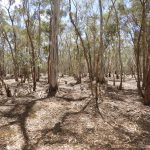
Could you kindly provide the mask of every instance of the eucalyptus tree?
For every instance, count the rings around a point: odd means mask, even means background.
[[[131,40],[132,41],[131,44],[133,48],[134,53],[135,63],[137,78],[137,83],[138,93],[142,96],[144,96],[141,88],[141,83],[142,79],[141,70],[140,65],[141,67],[140,54],[141,52],[140,47],[141,31],[141,29],[140,20],[139,20],[141,17],[140,11],[137,12],[137,9],[140,10],[142,9],[139,7],[139,2],[136,2],[136,5],[132,0],[132,3],[131,3],[133,7],[129,9],[128,9],[127,13],[128,11],[127,17],[128,19],[125,25],[126,25],[128,34],[131,36],[129,37]]]
[[[148,8],[150,6],[150,2],[147,0],[140,0],[140,2],[138,3],[133,2],[133,5],[137,4],[135,5],[142,11],[138,12],[133,12],[134,14],[134,18],[136,22],[136,25],[139,27],[135,34],[136,34],[137,37],[133,37],[135,38],[136,46],[135,52],[136,52],[137,77],[137,84],[139,92],[144,98],[144,104],[146,105],[150,105],[150,49],[149,45],[150,39],[150,20],[149,16],[150,12]],[[143,82],[143,86],[144,92],[141,88],[141,81]],[[140,72],[142,76],[142,80],[140,77]]]
[[[99,6],[99,10],[100,22],[99,26],[100,24],[100,28],[99,32],[100,30],[99,39],[99,49],[97,57],[97,66],[98,64],[97,69],[97,77],[96,77],[98,81],[98,82],[103,83],[105,83],[104,72],[105,69],[104,68],[105,64],[104,66],[104,41],[103,37],[104,39],[103,33],[104,35],[103,31],[104,33],[104,25],[103,12],[103,8],[102,1],[100,0],[98,0]]]
[[[114,10],[116,19],[116,27],[117,31],[118,43],[118,52],[119,56],[120,68],[120,84],[119,88],[121,91],[122,87],[122,83],[123,77],[122,79],[123,69],[123,64],[121,56],[121,32],[120,25],[121,27],[120,23],[120,19],[118,10],[117,10],[115,5],[115,1],[111,0]]]
[[[5,17],[5,22],[2,23],[4,23],[2,27],[3,31],[2,29],[3,36],[7,42],[8,45],[11,52],[14,68],[14,70],[15,80],[18,81],[19,71],[18,52],[18,44],[19,34],[16,32],[18,32],[17,19],[17,14],[14,8],[13,7],[14,1],[9,0],[8,3],[8,7],[5,7],[7,13],[8,19],[8,21]]]
[[[33,8],[34,6],[35,10],[34,16],[35,15],[34,19],[36,23],[35,28],[36,37],[34,38],[36,38],[36,42],[37,44],[36,49],[38,49],[36,53],[37,56],[36,61],[36,73],[37,73],[36,77],[36,81],[39,81],[40,79],[40,72],[41,72],[40,70],[42,62],[42,56],[41,58],[42,53],[43,39],[43,27],[42,27],[44,19],[41,18],[44,17],[42,18],[46,17],[46,15],[45,11],[47,8],[47,6],[49,6],[47,1],[39,0],[35,0],[31,1],[31,3]]]
[[[48,91],[48,96],[55,96],[56,92],[57,94],[58,86],[58,80],[57,82],[58,74],[58,37],[59,29],[60,13],[60,0],[50,1],[51,6],[51,10],[50,23],[50,29],[49,44],[49,48],[48,65],[48,82],[49,86]]]
[[[128,11],[128,20],[127,24],[126,24],[128,28],[128,32],[130,36],[130,38],[133,44],[133,47],[135,56],[137,80],[137,86],[139,94],[144,98],[144,104],[149,105],[150,103],[150,96],[149,94],[150,88],[149,79],[150,81],[149,70],[149,63],[150,65],[149,56],[149,18],[149,12],[150,14],[148,7],[150,4],[148,0],[141,0],[139,1],[131,1],[131,6],[132,6]]]
[[[22,14],[23,12],[23,17],[25,25],[27,35],[28,43],[29,44],[28,47],[29,51],[31,55],[31,61],[30,59],[31,65],[32,78],[33,82],[33,91],[37,90],[36,89],[36,75],[37,77],[36,72],[36,58],[35,43],[34,38],[35,40],[35,33],[34,35],[35,29],[35,23],[34,21],[36,20],[34,20],[36,16],[36,12],[34,11],[33,11],[33,7],[32,9],[33,13],[32,11],[31,13],[31,5],[30,1],[24,0],[22,4],[23,11]]]
[[[143,52],[143,79],[144,95],[144,104],[146,105],[150,105],[150,18],[149,14],[150,16],[150,11],[148,7],[150,6],[150,2],[147,0],[140,0],[141,5],[142,9],[142,13],[141,26],[142,29],[141,33],[142,31],[141,35],[142,33],[141,41],[141,45]]]
[[[4,51],[5,47],[5,42],[6,42],[4,37],[3,36],[2,31],[3,33],[3,28],[2,30],[3,26],[3,11],[0,6],[0,19],[1,17],[0,22],[0,61],[1,59],[0,64],[0,76],[5,76],[5,61],[4,63],[5,59],[4,61],[5,49]]]

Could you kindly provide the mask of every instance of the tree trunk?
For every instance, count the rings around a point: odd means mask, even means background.
[[[148,25],[147,23],[147,43],[146,41],[147,44],[146,51],[147,49],[146,53],[147,51],[146,65],[145,69],[146,67],[145,74],[145,84],[144,99],[144,104],[146,105],[150,105],[150,21]]]
[[[78,36],[77,34],[76,40],[77,54],[78,68],[78,77],[77,84],[80,84],[81,82],[81,56],[78,43]]]
[[[26,4],[29,6],[25,6],[23,7],[27,7],[27,13],[26,15],[27,19],[24,18],[26,28],[27,32],[28,39],[30,43],[31,49],[31,53],[30,53],[31,55],[31,59],[32,57],[31,62],[31,69],[32,73],[33,87],[33,91],[36,91],[36,64],[35,60],[36,62],[35,50],[33,36],[34,35],[31,29],[32,29],[31,26],[32,28],[30,17],[30,11],[29,2]]]
[[[58,86],[57,80],[58,76],[58,35],[59,21],[60,5],[60,1],[58,0],[54,0],[56,1],[52,1],[51,4],[52,14],[50,20],[50,26],[51,30],[49,40],[49,49],[48,66],[48,82],[49,84],[48,95],[46,96],[50,97],[55,96],[56,92],[57,94]]]
[[[16,56],[15,58],[16,54],[14,52],[14,48],[12,46],[7,34],[5,30],[4,30],[3,34],[9,46],[12,58],[13,62],[13,65],[14,69],[13,67],[14,71],[15,81],[18,81],[18,72],[19,74],[18,66],[18,62]]]
[[[37,69],[37,77],[36,81],[39,81],[40,79],[40,69],[41,57],[40,59],[41,55],[40,57],[41,53],[41,18],[40,14],[41,8],[41,3],[39,0],[38,9],[39,17],[38,15],[39,19],[38,17],[39,24],[38,35],[39,33],[38,38],[38,58],[39,62],[37,63],[39,63]]]
[[[145,87],[144,96],[144,104],[146,105],[150,105],[150,68],[149,66],[148,74],[147,75]]]
[[[71,0],[69,0],[69,14],[70,20],[72,24],[74,27],[75,31],[79,38],[82,46],[84,55],[87,65],[89,76],[90,80],[93,80],[91,79],[92,77],[92,68],[90,68],[89,58],[88,57],[88,53],[87,55],[88,52],[84,43],[84,41],[81,35],[81,33],[77,26],[76,25],[73,19],[71,9]]]
[[[112,4],[114,8],[117,22],[117,27],[118,41],[119,42],[118,45],[119,61],[120,63],[120,81],[119,90],[123,89],[122,88],[122,86],[123,76],[122,78],[123,70],[123,66],[121,54],[121,38],[120,27],[120,23],[119,19],[118,12],[116,9],[115,5],[115,1],[111,0],[112,2]]]
[[[100,36],[99,40],[100,38],[100,42],[98,54],[99,59],[98,57],[99,61],[98,60],[99,70],[101,71],[96,70],[98,71],[98,76],[96,80],[101,84],[105,83],[105,79],[104,74],[105,71],[104,66],[104,52],[103,37],[103,15],[102,4],[101,0],[99,0],[99,4],[100,18]]]
[[[11,44],[9,39],[7,35],[7,41],[10,43],[8,43],[10,48],[11,48],[12,57],[13,57],[14,66],[14,70],[15,80],[18,81],[19,71],[18,61],[18,57],[17,42],[17,38],[14,22],[14,15],[12,18],[10,10],[10,5],[9,8],[7,10],[9,16],[10,22],[11,20],[11,24],[13,31],[13,47],[9,45],[11,45]]]
[[[36,91],[36,70],[35,55],[35,50],[33,42],[31,35],[31,33],[29,27],[29,23],[30,22],[26,22],[27,33],[28,35],[31,47],[31,54],[32,58],[31,63],[32,67],[31,70],[32,68],[32,72],[33,86],[33,91]],[[28,17],[28,21],[29,21],[29,15]]]

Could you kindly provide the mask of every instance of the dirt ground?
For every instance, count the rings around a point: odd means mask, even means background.
[[[74,85],[75,81],[72,77],[64,76],[63,78],[59,78],[59,90],[55,98],[46,98],[46,92],[47,86],[46,76],[42,76],[41,81],[37,83],[37,91],[32,93],[31,86],[27,83],[19,85],[15,88],[17,84],[13,79],[5,80],[5,82],[9,85],[12,92],[16,90],[15,96],[7,99],[5,95],[0,95],[0,150],[91,150],[132,149],[130,150],[136,149],[140,150],[143,149],[150,150],[150,107],[142,105],[142,99],[137,95],[136,84],[135,79],[129,78],[123,83],[124,90],[120,91],[115,87],[112,86],[112,81],[110,80],[107,85],[103,86],[101,89],[102,96],[99,100],[99,107],[101,115],[95,112],[95,102],[90,93],[89,83],[88,83],[86,77],[83,81],[82,84]]]

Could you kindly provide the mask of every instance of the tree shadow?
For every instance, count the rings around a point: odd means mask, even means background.
[[[11,121],[8,123],[4,125],[0,126],[0,129],[13,125],[19,125],[24,140],[24,144],[22,150],[32,150],[30,149],[34,150],[31,143],[30,144],[30,140],[26,126],[26,120],[32,110],[33,106],[35,105],[37,101],[42,101],[46,99],[47,98],[44,98],[40,99],[35,99],[30,102],[27,102],[23,104],[5,104],[0,106],[12,106],[12,107],[9,111],[5,112],[0,111],[1,115],[0,117],[4,117],[12,119],[15,119],[15,121]]]

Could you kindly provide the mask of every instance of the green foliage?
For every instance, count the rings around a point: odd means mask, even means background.
[[[31,36],[35,50],[35,61],[37,66],[41,65],[46,69],[45,63],[47,60],[49,52],[49,38],[51,34],[51,30],[50,23],[52,13],[51,6],[51,1],[47,0],[33,0],[28,3],[24,4],[22,0],[18,6],[14,0],[10,2],[10,9],[11,15],[13,19],[13,27],[9,16],[5,8],[0,8],[0,41],[5,38],[5,48],[4,50],[6,59],[8,62],[12,62],[12,56],[9,45],[4,36],[5,32],[7,36],[13,49],[14,54],[20,67],[25,64],[30,64],[32,59],[31,56],[31,45],[27,31],[26,23],[28,23]],[[92,61],[94,61],[95,53],[97,54],[99,48],[100,40],[100,21],[99,8],[98,1],[94,0],[80,0],[72,0],[72,16],[77,27],[81,34],[87,53],[90,52]],[[61,8],[59,22],[59,34],[58,38],[59,42],[59,53],[62,70],[69,70],[70,67],[72,73],[78,71],[79,67],[79,60],[81,61],[80,63],[85,65],[85,59],[82,46],[81,41],[78,36],[77,44],[76,41],[77,35],[73,27],[70,22],[69,17],[68,11],[69,6],[67,0],[61,0]],[[117,10],[119,19],[119,24],[121,35],[121,49],[123,62],[125,67],[132,57],[134,57],[133,52],[133,45],[137,43],[142,17],[142,6],[140,1],[130,0],[130,4],[127,4],[126,0],[118,0],[114,3]],[[118,60],[117,46],[118,42],[117,32],[117,22],[114,9],[110,0],[102,0],[103,8],[103,20],[104,24],[103,29],[103,42],[105,49],[104,53],[105,59],[109,59],[114,62],[113,66],[115,66]],[[132,42],[131,34],[134,40]],[[16,50],[14,49],[16,41]],[[148,8],[146,8],[146,12],[148,12]],[[88,35],[88,39],[86,38],[86,34]],[[39,23],[39,17],[40,19],[40,26]],[[76,47],[78,42],[78,48]],[[139,51],[142,53],[142,50]],[[10,64],[13,66],[13,63]],[[148,18],[146,21],[148,22]]]

